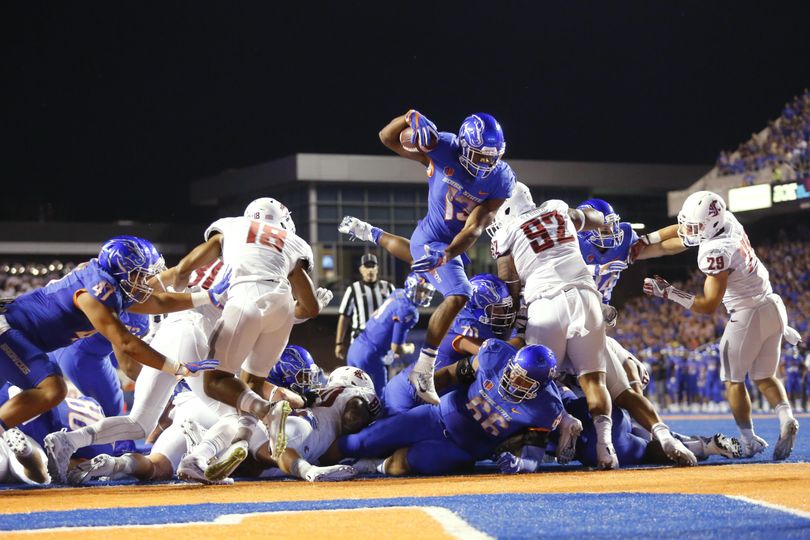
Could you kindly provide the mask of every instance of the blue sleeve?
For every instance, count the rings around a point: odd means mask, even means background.
[[[499,180],[493,188],[488,198],[495,199],[508,199],[512,194],[516,182],[515,175],[510,166],[504,163],[499,175]]]
[[[477,354],[479,369],[485,371],[496,371],[505,363],[504,359],[515,354],[517,352],[515,348],[503,341],[498,339],[488,339],[482,345]]]
[[[100,272],[92,271],[83,276],[81,282],[87,293],[114,312],[119,313],[123,307],[122,293],[116,282],[110,277]]]
[[[447,132],[439,132],[439,141],[435,148],[434,148],[425,154],[431,159],[439,162],[443,164],[448,161],[449,156],[451,156],[456,146],[456,137],[454,134]]]
[[[392,344],[402,345],[404,342],[408,332],[408,328],[401,322],[398,321],[394,322],[392,337]]]
[[[122,323],[126,326],[130,333],[138,337],[143,337],[149,332],[149,316],[144,314],[140,314],[127,312],[123,312],[120,318]]]

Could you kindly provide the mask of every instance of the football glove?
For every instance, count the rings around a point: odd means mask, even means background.
[[[222,309],[227,301],[227,293],[230,283],[231,272],[230,268],[223,278],[215,284],[207,291],[212,305],[218,308]]]
[[[424,246],[425,255],[413,262],[411,268],[414,273],[427,273],[437,268],[446,263],[447,259],[446,252],[443,250],[434,249],[427,245]]]
[[[439,135],[435,124],[426,117],[412,108],[406,115],[406,123],[412,128],[413,132],[410,142],[418,148],[428,148],[434,144],[438,139]]]
[[[329,289],[323,288],[318,288],[316,291],[316,298],[319,306],[319,310],[321,310],[329,304],[333,298],[333,293]]]
[[[695,300],[695,296],[679,289],[671,285],[661,277],[656,275],[654,278],[645,278],[643,288],[644,294],[661,298],[675,302],[681,305],[687,309],[691,308]]]
[[[175,374],[176,375],[182,377],[189,376],[193,376],[203,371],[208,371],[217,369],[221,363],[215,359],[206,359],[204,360],[183,363],[181,362]]]

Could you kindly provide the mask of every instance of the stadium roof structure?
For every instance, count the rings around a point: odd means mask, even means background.
[[[271,188],[298,183],[310,183],[421,184],[426,179],[423,170],[415,164],[396,156],[299,153],[291,156],[239,169],[226,170],[216,175],[194,181],[191,185],[191,203],[197,205],[218,205],[224,201],[242,197],[248,193],[263,192]],[[509,164],[515,171],[519,180],[532,187],[551,186],[589,188],[602,194],[625,194],[659,192],[663,195],[669,190],[683,189],[705,174],[711,166],[658,164],[555,161],[508,159]]]

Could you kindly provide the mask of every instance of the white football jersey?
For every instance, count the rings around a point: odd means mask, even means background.
[[[364,388],[356,387],[334,387],[321,390],[320,396],[313,408],[297,410],[292,413],[309,421],[313,428],[311,433],[304,442],[306,458],[311,462],[321,457],[341,434],[342,416],[348,401],[354,397],[363,397],[374,411],[380,409],[379,400],[374,392]]]
[[[569,206],[561,200],[547,200],[536,209],[519,216],[498,230],[491,242],[491,252],[494,259],[511,253],[521,281],[525,287],[524,294],[527,303],[542,298],[551,298],[567,287],[587,288],[596,291],[594,281],[582,257],[577,239],[577,231],[568,213]]]
[[[285,281],[298,262],[303,259],[305,268],[310,268],[313,263],[313,255],[311,247],[302,239],[292,232],[275,226],[271,223],[240,217],[218,219],[205,232],[205,239],[216,233],[223,233],[222,259],[231,269],[231,285],[246,281],[281,280]]]
[[[163,322],[179,321],[183,320],[188,321],[199,327],[206,336],[210,336],[215,325],[221,316],[222,310],[210,304],[206,304],[192,309],[170,313],[166,315],[158,327],[158,332]],[[229,268],[220,258],[212,263],[196,270],[190,275],[188,285],[184,292],[196,292],[208,289],[217,284],[227,275]]]
[[[711,239],[701,242],[698,253],[698,264],[701,271],[709,275],[730,271],[723,302],[727,310],[748,308],[756,305],[772,292],[768,271],[758,258],[742,226],[731,213],[727,211],[725,229],[723,233]]]

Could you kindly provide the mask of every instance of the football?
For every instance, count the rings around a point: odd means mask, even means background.
[[[407,127],[400,132],[399,139],[401,145],[406,151],[411,152],[419,152],[417,146],[411,143],[411,138],[413,134],[413,130],[411,127]]]

